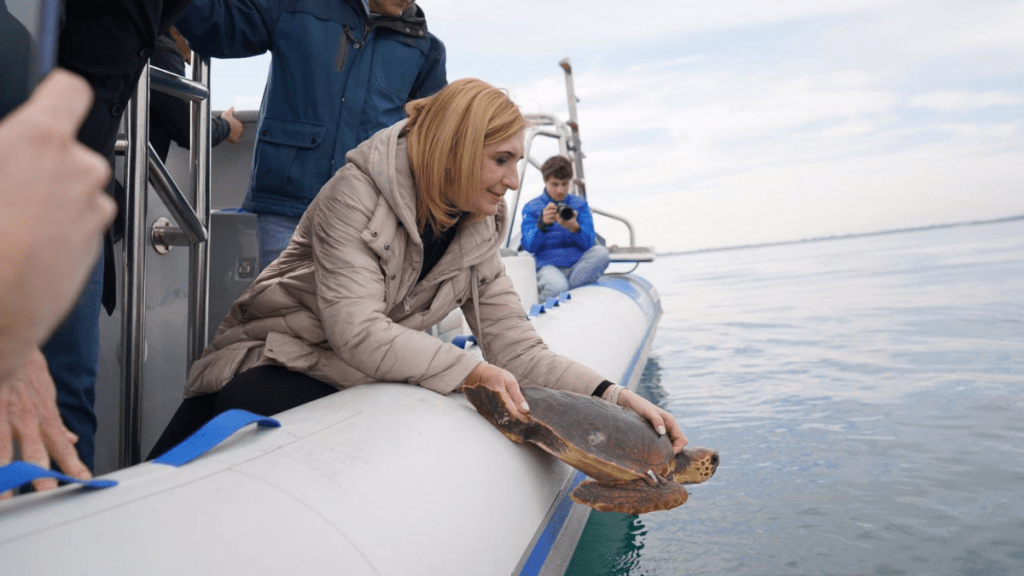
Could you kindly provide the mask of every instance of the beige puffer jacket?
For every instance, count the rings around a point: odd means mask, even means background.
[[[457,389],[479,360],[456,346],[445,343],[423,332],[460,306],[488,361],[512,372],[522,386],[544,386],[590,394],[604,378],[592,370],[549,351],[531,325],[501,261],[498,250],[509,222],[503,203],[497,215],[461,227],[444,256],[422,281],[417,283],[424,251],[415,223],[415,192],[401,123],[376,134],[347,155],[347,164],[324,186],[303,217],[287,249],[244,291],[220,326],[214,339],[191,369],[184,396],[190,397],[218,391],[237,373],[259,365],[278,364],[341,388],[377,381],[414,383],[444,394]]]

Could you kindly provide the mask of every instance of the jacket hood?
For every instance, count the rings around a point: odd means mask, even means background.
[[[351,163],[372,180],[382,196],[407,231],[417,231],[415,185],[408,156],[407,139],[400,135],[409,120],[403,120],[378,132],[346,155],[346,163]],[[506,205],[500,202],[498,214],[461,226],[465,229],[460,231],[455,238],[467,263],[471,264],[500,248],[509,222]],[[423,245],[418,234],[413,233],[411,240],[418,245]]]

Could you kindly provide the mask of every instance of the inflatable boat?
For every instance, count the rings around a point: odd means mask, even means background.
[[[186,341],[182,313],[191,301],[192,275],[180,273],[186,262],[167,248],[168,238],[191,236],[191,242],[209,240],[209,318],[219,318],[252,276],[256,242],[251,216],[226,209],[199,223],[198,233],[168,234],[167,220],[183,209],[155,201],[169,193],[150,190],[155,206],[140,219],[154,227],[144,238],[143,272],[125,270],[125,306],[143,309],[146,320],[129,327],[137,313],[122,314],[122,323],[107,322],[97,408],[101,422],[121,422],[121,427],[100,427],[97,456],[97,487],[69,484],[51,492],[22,495],[0,503],[0,574],[214,575],[293,574],[397,575],[564,574],[591,509],[571,502],[568,495],[584,475],[533,446],[512,443],[480,416],[459,393],[446,396],[409,384],[379,383],[351,388],[269,418],[249,418],[223,433],[221,442],[194,450],[204,439],[184,443],[178,457],[138,463],[138,455],[154,439],[180,401],[188,355],[197,345]],[[662,311],[656,289],[633,274],[607,274],[595,283],[538,303],[533,257],[514,248],[518,239],[510,235],[503,259],[534,327],[551,349],[586,365],[613,382],[636,388]],[[527,146],[538,136],[552,136],[561,152],[577,159],[577,175],[583,176],[575,123],[547,116],[534,118]],[[459,310],[431,330],[436,337],[480,355]],[[215,178],[247,178],[248,158],[238,151],[225,150],[238,158],[214,158]],[[631,247],[613,251],[614,262],[651,260],[653,251]],[[167,186],[174,172],[154,165],[151,186]],[[529,154],[521,170],[540,164]],[[510,208],[516,213],[518,192]]]
[[[563,574],[590,511],[567,498],[583,475],[533,446],[512,443],[483,419],[459,393],[445,397],[412,385],[382,383],[355,387],[275,416],[280,427],[245,426],[214,448],[181,466],[150,461],[102,476],[118,485],[100,490],[68,484],[54,492],[20,496],[0,505],[0,572],[7,574],[347,574],[351,575],[464,574]],[[661,309],[655,290],[636,277],[605,277],[597,284],[576,289],[550,304],[534,306],[532,319],[539,333],[553,349],[588,365],[609,379],[632,385],[639,379]]]

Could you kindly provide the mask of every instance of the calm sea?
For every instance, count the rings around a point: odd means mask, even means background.
[[[816,575],[1024,575],[1024,220],[851,238],[663,257],[638,271],[659,289],[664,311],[645,376],[646,394],[676,415],[692,443],[719,449],[723,461],[714,479],[690,489],[690,502],[676,509],[637,517],[594,512],[567,573],[581,575]]]

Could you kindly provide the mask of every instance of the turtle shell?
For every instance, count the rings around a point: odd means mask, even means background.
[[[648,421],[632,411],[590,396],[537,387],[523,387],[522,391],[530,407],[529,415],[534,424],[523,439],[537,444],[593,478],[602,481],[627,481],[646,476],[649,470],[667,477],[675,466],[673,446],[667,436],[659,435]]]

